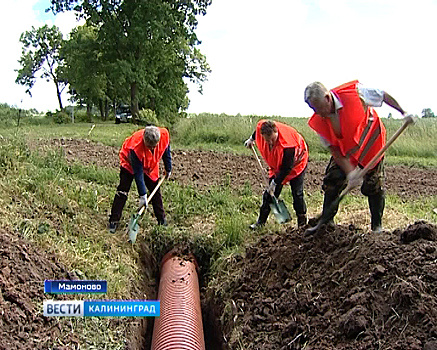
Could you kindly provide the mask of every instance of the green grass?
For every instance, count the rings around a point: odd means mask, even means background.
[[[135,131],[141,127],[131,124],[119,124],[117,125],[111,122],[91,123],[59,124],[52,124],[48,127],[47,125],[26,125],[19,128],[13,127],[9,127],[3,128],[0,132],[0,138],[3,137],[11,138],[16,137],[22,139],[33,140],[41,138],[46,139],[75,138],[73,139],[87,139],[104,144],[109,146],[120,147],[123,141]],[[92,125],[96,126],[91,131]]]
[[[172,146],[175,149],[200,149],[241,154],[248,154],[248,150],[244,148],[243,143],[253,132],[258,120],[269,117],[249,116],[231,116],[203,114],[198,116],[191,114],[191,118],[181,119],[170,129]],[[24,125],[18,128],[7,123],[0,133],[0,137],[18,137],[27,139],[50,138],[74,138],[87,139],[115,147],[120,147],[125,138],[142,127],[130,124],[122,124],[116,125],[112,121],[96,123],[80,123],[60,125],[54,124],[48,125]],[[406,130],[387,151],[387,164],[402,164],[427,167],[437,167],[437,137],[437,118],[420,119]],[[318,136],[307,124],[309,118],[287,118],[275,117],[274,119],[292,126],[302,134],[308,145],[311,159],[317,160],[329,158],[329,153],[321,144]],[[387,138],[391,137],[402,124],[403,120],[395,119],[383,119],[387,132]],[[91,131],[92,124],[96,126]]]
[[[216,150],[231,150],[236,153],[244,153],[243,143],[253,132],[260,117],[253,116],[245,117],[200,115],[187,119],[181,119],[174,127],[173,138],[177,145],[196,148],[200,146],[205,149],[210,148]],[[411,164],[425,166],[437,166],[437,137],[437,118],[420,119],[406,130],[387,151],[388,164]],[[309,118],[282,118],[278,117],[273,119],[294,127],[305,139],[308,145],[311,159],[325,159],[329,157],[328,151],[322,147],[319,137],[307,124]],[[403,120],[389,119],[382,119],[387,130],[387,139],[391,137],[402,124]]]

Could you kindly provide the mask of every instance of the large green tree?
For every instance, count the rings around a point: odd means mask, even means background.
[[[39,28],[34,28],[21,34],[20,41],[23,45],[21,57],[19,61],[22,69],[16,70],[18,74],[15,82],[28,87],[26,91],[31,96],[31,90],[38,78],[37,74],[42,73],[39,77],[51,81],[55,84],[59,107],[62,111],[63,108],[61,94],[67,84],[63,76],[63,59],[60,53],[61,48],[64,42],[62,34],[57,26],[49,27],[47,24]]]
[[[196,47],[200,43],[195,33],[197,22],[196,16],[205,14],[211,0],[94,0],[51,0],[51,8],[54,13],[69,10],[75,10],[86,19],[89,24],[98,28],[98,41],[103,60],[107,63],[111,74],[108,78],[113,86],[117,81],[126,82],[133,116],[137,117],[140,104],[156,111],[158,117],[168,119],[187,107],[187,96],[188,88],[183,78],[187,78],[198,84],[200,89],[210,70],[205,58]]]
[[[74,28],[70,34],[70,39],[63,44],[62,53],[65,59],[64,72],[68,80],[70,88],[70,93],[75,101],[79,101],[86,104],[88,113],[90,118],[91,107],[94,105],[99,105],[102,119],[105,120],[107,116],[107,109],[104,107],[108,99],[107,94],[107,80],[104,63],[101,58],[101,54],[97,40],[97,32],[96,28],[85,25]]]

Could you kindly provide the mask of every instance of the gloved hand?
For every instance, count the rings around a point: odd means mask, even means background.
[[[144,205],[146,210],[148,205],[147,202],[147,198],[146,194],[144,195],[139,197],[139,209],[141,209]]]
[[[244,144],[245,146],[245,147],[249,148],[253,147],[254,141],[256,141],[251,138],[253,137],[250,137],[250,138],[246,140]]]
[[[361,170],[359,167],[356,167],[356,168],[347,174],[348,186],[352,188],[358,187],[361,183],[362,177],[360,176]]]
[[[165,179],[168,179],[171,175],[171,171],[168,171],[170,172],[165,171]]]
[[[266,191],[270,194],[273,195],[274,195],[274,194],[276,187],[276,183],[274,179],[272,179]]]

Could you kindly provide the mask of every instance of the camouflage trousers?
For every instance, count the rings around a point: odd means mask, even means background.
[[[385,205],[385,196],[384,183],[385,175],[383,159],[364,176],[363,182],[361,188],[361,193],[368,197],[369,208],[371,215],[371,226],[372,230],[382,225],[382,218]],[[322,188],[325,194],[324,198],[323,209],[324,211],[331,206],[333,202],[337,200],[342,191],[347,187],[347,180],[345,172],[338,166],[332,156],[325,171]],[[334,217],[338,210],[338,206],[333,210]]]

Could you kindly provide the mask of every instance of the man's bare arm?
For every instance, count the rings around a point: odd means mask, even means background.
[[[384,96],[383,101],[384,102],[391,107],[395,109],[401,113],[403,115],[406,113],[401,107],[397,101],[390,95],[388,93],[384,92]]]

